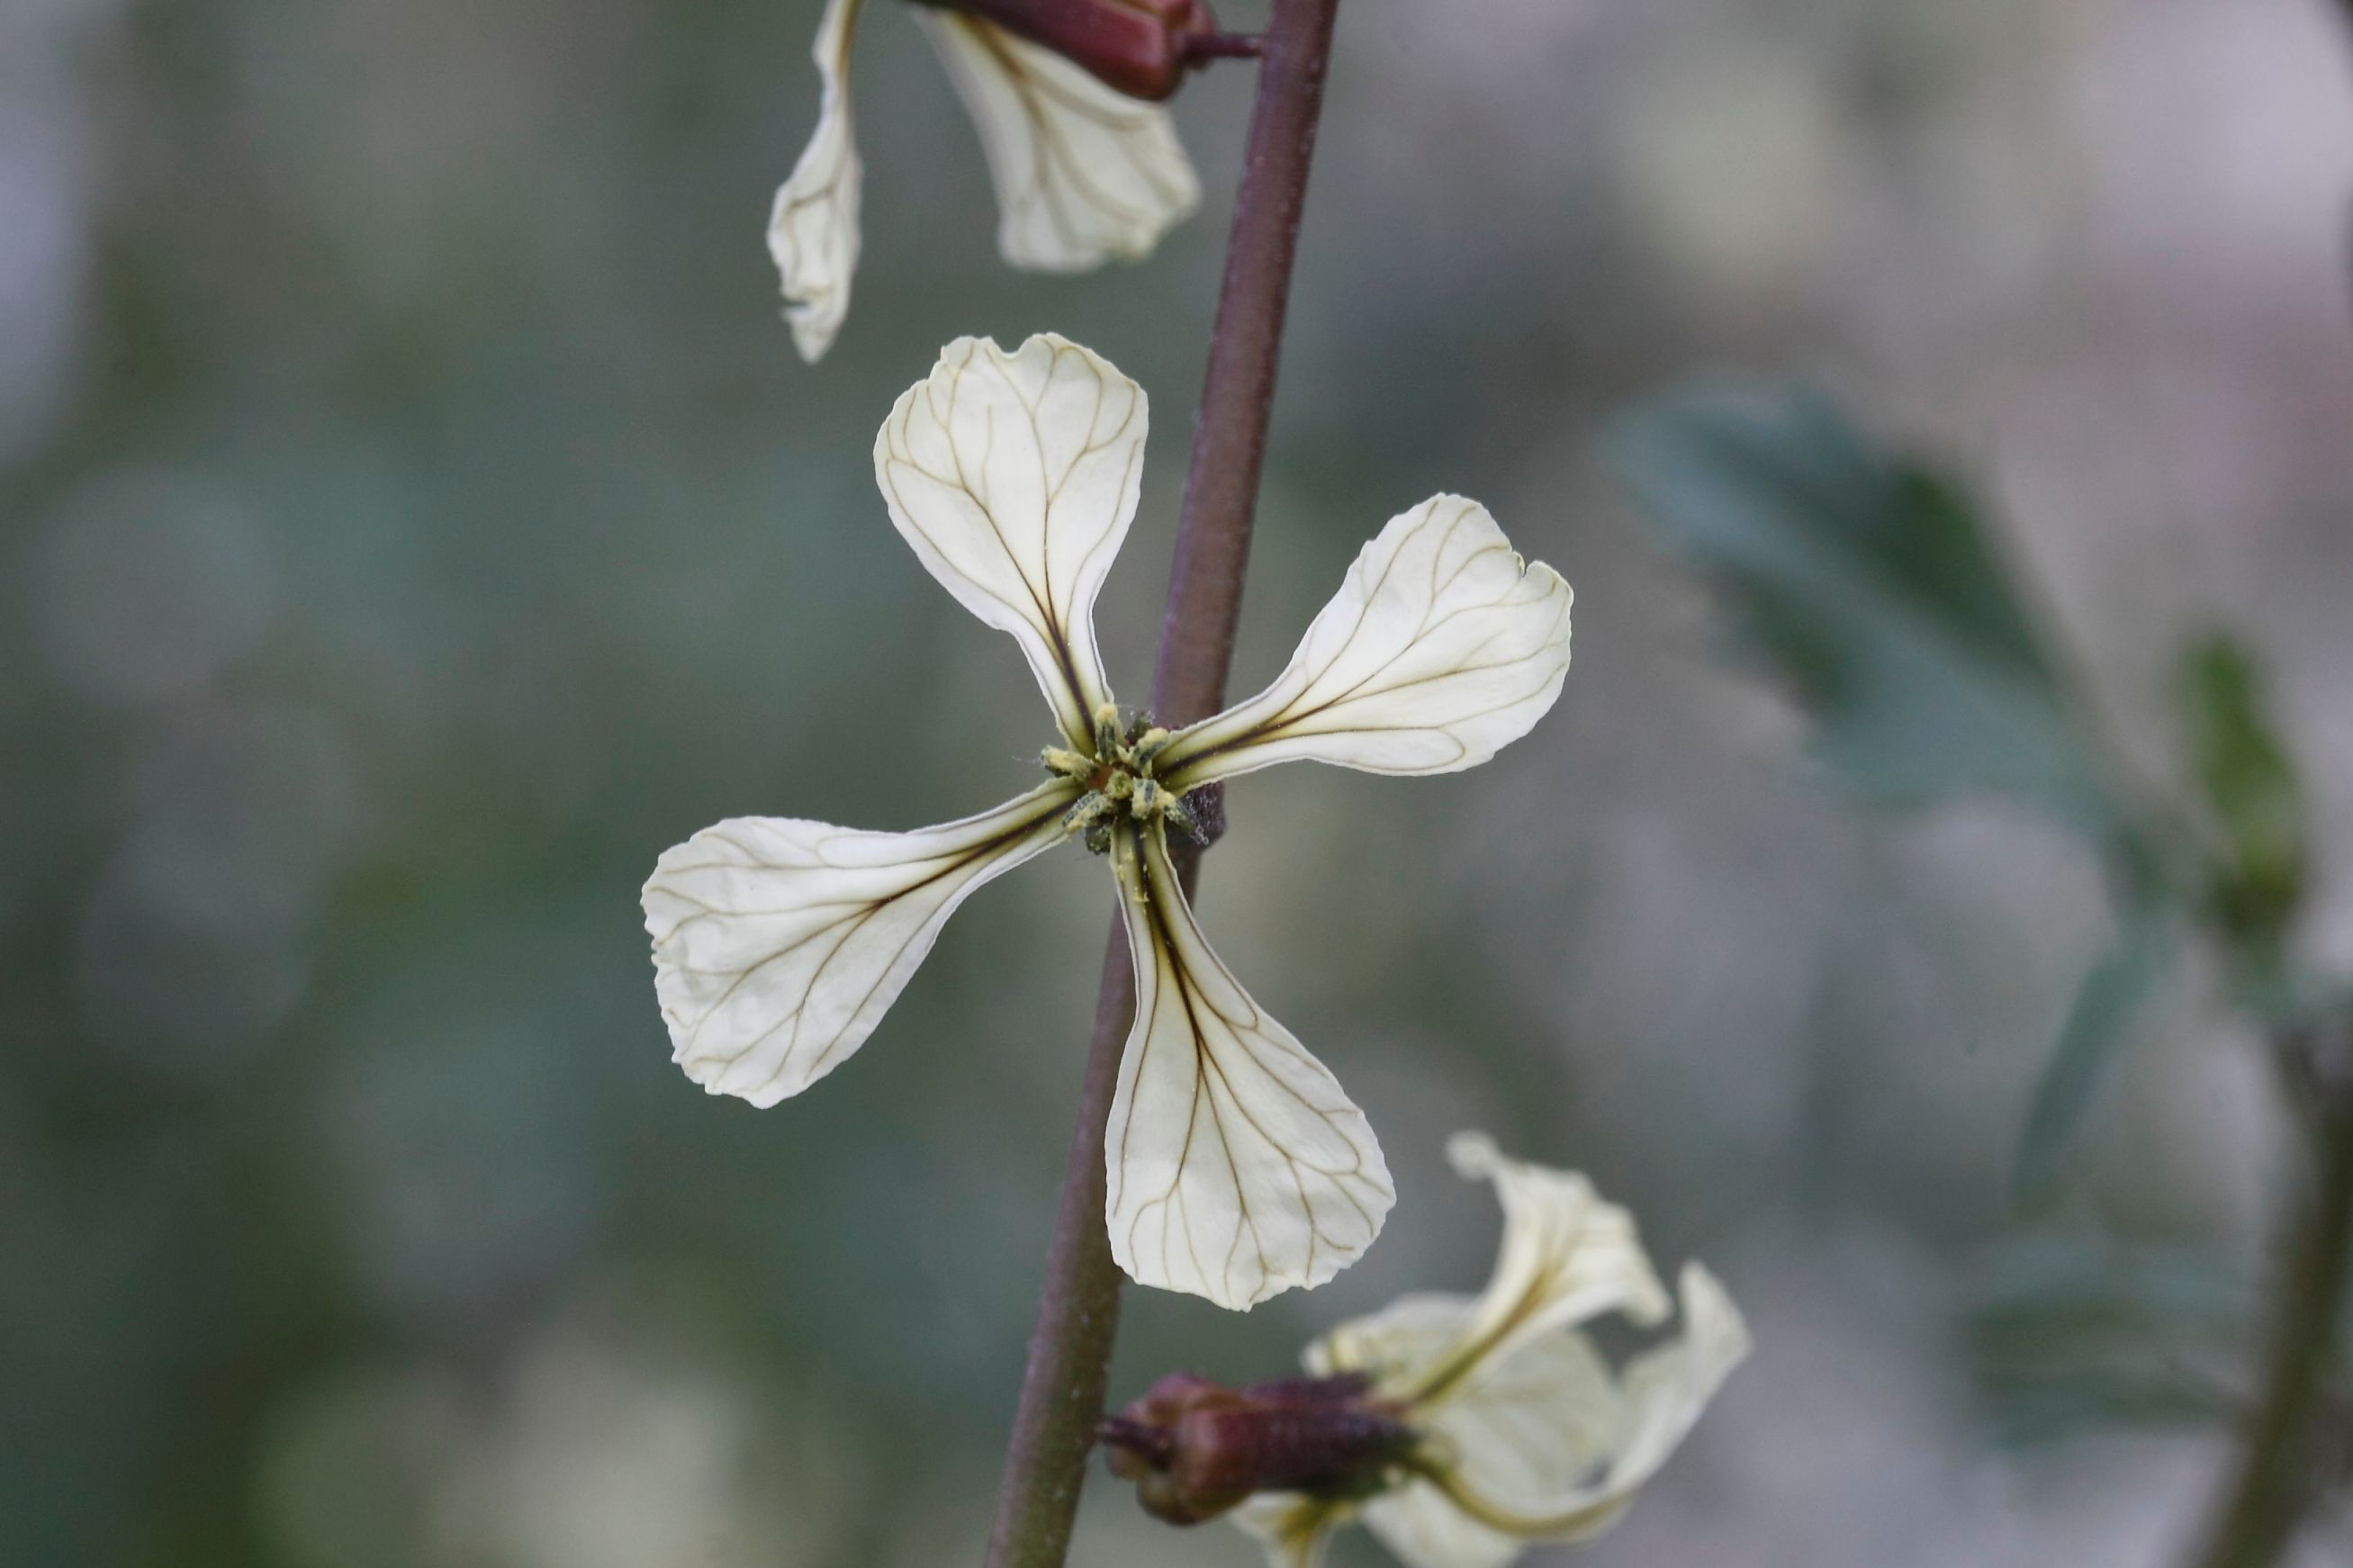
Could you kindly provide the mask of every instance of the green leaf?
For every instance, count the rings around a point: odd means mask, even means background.
[[[2113,946],[2084,977],[2034,1093],[2013,1169],[2013,1192],[2022,1203],[2049,1190],[2133,1036],[2133,1027],[2166,974],[2176,941],[2173,922],[2159,911],[2137,903],[2126,910]]]
[[[1790,688],[1815,721],[1817,754],[1852,786],[1874,801],[1911,805],[1961,792],[1997,791],[2029,800],[2109,840],[2123,815],[2109,798],[2064,691],[1974,507],[1959,485],[1871,441],[1823,398],[1801,390],[1765,385],[1721,387],[1669,398],[1629,416],[1614,438],[1617,464],[1656,534],[1715,582],[1733,609],[1743,642]]]
[[[2215,634],[2193,643],[2182,659],[2178,692],[2188,771],[2198,783],[2221,837],[2220,852],[2208,876],[2214,914],[2226,933],[2243,944],[2266,952],[2276,947],[2306,885],[2309,855],[2302,787],[2292,761],[2270,720],[2261,671],[2252,652],[2226,635]]]
[[[1968,1323],[1972,1363],[2003,1442],[2042,1443],[2119,1426],[2182,1427],[2216,1425],[2235,1417],[2256,1354],[2259,1292],[2244,1273],[2219,1256],[2174,1248],[2133,1247],[2081,1239],[2040,1237],[2009,1245],[1991,1254]]]

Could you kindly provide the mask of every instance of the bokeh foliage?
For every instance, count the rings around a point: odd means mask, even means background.
[[[1627,482],[1659,538],[1717,586],[1745,651],[1788,689],[1806,713],[1818,756],[1840,783],[1877,805],[1917,809],[1990,793],[2041,811],[2080,836],[2107,868],[2116,936],[2082,978],[2022,1119],[2014,1183],[2029,1207],[2049,1206],[2121,1060],[2199,931],[2214,949],[2226,979],[2222,1004],[2250,1010],[2258,1030],[2314,987],[2291,973],[2284,945],[2310,871],[2300,780],[2268,710],[2256,656],[2228,634],[2206,633],[2181,651],[2178,686],[2179,780],[2152,787],[2121,767],[2088,694],[2073,687],[1988,519],[1960,480],[1872,437],[1824,396],[1799,387],[1711,388],[1664,399],[1627,416],[1614,449]],[[2110,1243],[2028,1233],[1994,1253],[1975,1327],[1981,1373],[2014,1440],[2042,1440],[2106,1424],[2232,1423],[2251,1395],[2267,1279],[2247,1277],[2212,1255],[2137,1255]]]

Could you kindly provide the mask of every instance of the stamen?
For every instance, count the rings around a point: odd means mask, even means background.
[[[1162,807],[1162,814],[1168,825],[1187,836],[1197,846],[1206,847],[1209,841],[1208,834],[1182,796],[1168,795]]]
[[[1164,728],[1154,726],[1145,730],[1134,741],[1130,748],[1134,765],[1148,769],[1154,762],[1173,742],[1175,734]]]
[[[1097,709],[1093,716],[1097,758],[1106,763],[1113,761],[1120,750],[1121,737],[1117,706],[1112,703],[1105,703]]]
[[[1043,749],[1040,757],[1041,764],[1050,773],[1082,782],[1090,781],[1098,766],[1092,759],[1078,752],[1059,747],[1050,746]]]
[[[1117,805],[1103,793],[1091,791],[1082,796],[1062,815],[1061,825],[1065,830],[1090,829],[1103,823],[1116,813]]]

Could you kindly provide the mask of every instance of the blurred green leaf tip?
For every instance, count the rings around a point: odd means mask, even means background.
[[[2020,797],[2104,836],[2116,821],[2060,674],[2040,639],[1977,506],[1957,480],[1873,439],[1821,395],[1796,385],[1752,382],[1711,384],[1666,395],[1623,416],[1609,439],[1611,461],[1656,538],[1715,584],[1731,612],[1737,641],[1788,687],[1815,721],[1817,755],[1852,787],[1879,804],[1916,805],[1955,793],[1996,792]]]
[[[2119,793],[2103,763],[2104,742],[2041,636],[1984,517],[1961,482],[1870,436],[1824,395],[1799,386],[1755,382],[1715,384],[1670,394],[1625,416],[1611,437],[1612,459],[1655,537],[1717,587],[1739,645],[1788,687],[1812,721],[1817,755],[1853,790],[1876,805],[1917,805],[1960,795],[1997,793],[2036,806],[2084,835],[2107,863],[2119,903],[2116,941],[2081,982],[2027,1114],[2012,1180],[2021,1202],[2050,1191],[2117,1059],[2172,965],[2179,939],[2144,809]],[[2232,794],[2255,817],[2275,816],[2275,794],[2249,778]],[[2223,747],[2232,776],[2262,773],[2242,737]],[[2240,736],[2250,710],[2223,702],[2207,721]]]
[[[2226,634],[2211,633],[2190,644],[2182,656],[2177,686],[2185,766],[2207,811],[2216,838],[2214,862],[2208,875],[2210,915],[2230,941],[2267,952],[2275,947],[2303,895],[2309,858],[2302,786],[2292,760],[2272,721],[2262,670],[2251,650]]]

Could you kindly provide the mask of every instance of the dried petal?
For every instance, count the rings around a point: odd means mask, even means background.
[[[787,180],[776,193],[767,232],[769,249],[777,268],[797,349],[807,362],[817,363],[830,346],[846,318],[860,246],[860,214],[863,167],[856,146],[847,78],[860,0],[829,0],[812,52],[823,83],[818,125]]]

